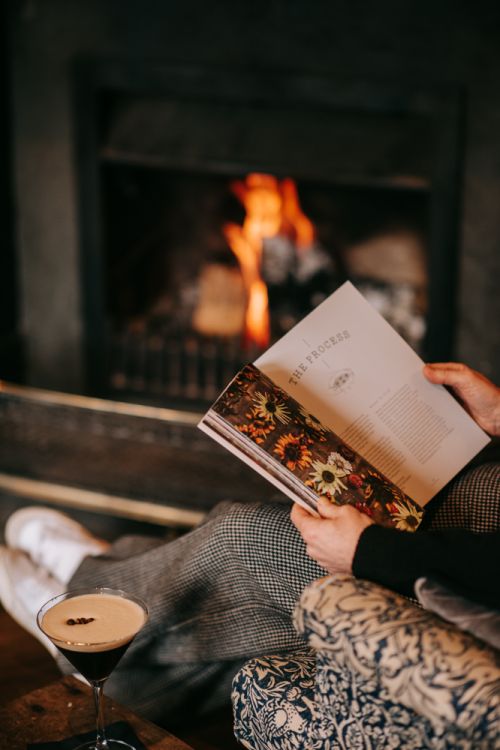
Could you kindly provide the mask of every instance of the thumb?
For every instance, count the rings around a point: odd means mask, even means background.
[[[436,384],[441,384],[458,387],[467,383],[469,378],[470,370],[464,365],[460,363],[429,363],[424,366],[423,372],[427,379]]]
[[[321,517],[326,518],[337,518],[339,509],[338,506],[328,500],[324,497],[320,497],[318,500],[317,510]]]

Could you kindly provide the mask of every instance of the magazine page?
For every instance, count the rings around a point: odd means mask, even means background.
[[[288,333],[256,360],[255,365],[277,385],[288,393],[414,500],[422,507],[489,442],[488,438],[444,387],[429,383],[422,374],[423,361],[350,283],[346,282]]]
[[[411,531],[418,527],[423,515],[422,509],[312,414],[253,365],[248,365],[240,371],[202,420],[200,427],[268,479],[294,500],[309,509],[316,510],[318,496],[322,496],[337,504],[351,504],[367,514],[377,523]]]

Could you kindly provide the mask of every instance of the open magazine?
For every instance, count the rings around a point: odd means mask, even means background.
[[[422,374],[423,362],[416,354],[348,281],[253,363],[242,368],[200,422],[199,427],[265,477],[289,497],[314,513],[319,495],[337,504],[349,503],[371,516],[376,523],[414,531],[421,521],[425,504],[490,440],[443,387],[430,384]]]

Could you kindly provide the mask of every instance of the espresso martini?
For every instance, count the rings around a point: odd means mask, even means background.
[[[63,599],[45,611],[39,623],[42,630],[85,678],[92,682],[104,680],[108,677],[138,632],[146,622],[147,614],[142,606],[131,599],[120,595],[104,593],[85,593]]]

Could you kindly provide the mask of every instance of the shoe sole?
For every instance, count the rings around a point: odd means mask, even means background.
[[[48,521],[50,526],[58,529],[62,526],[76,535],[76,537],[87,539],[89,535],[84,528],[78,523],[65,514],[49,508],[34,506],[28,506],[13,513],[8,519],[5,526],[4,534],[6,545],[11,548],[19,548],[19,540],[22,528],[26,523],[40,519]]]
[[[57,649],[47,636],[42,633],[37,624],[36,619],[33,619],[32,614],[26,611],[19,600],[15,595],[11,577],[9,574],[9,567],[8,557],[5,553],[5,551],[0,545],[0,600],[4,609],[15,622],[43,645],[54,658],[57,653]]]
[[[26,611],[18,599],[14,594],[14,589],[12,585],[12,578],[9,574],[9,567],[8,556],[4,549],[0,548],[0,600],[4,609],[20,626],[38,640],[43,642],[42,638],[46,637],[39,629],[36,620],[33,620],[31,613]]]
[[[18,622],[17,617],[14,616],[15,606],[15,600],[12,594],[12,588],[8,571],[7,555],[5,554],[4,549],[0,547],[0,600],[5,610]]]

